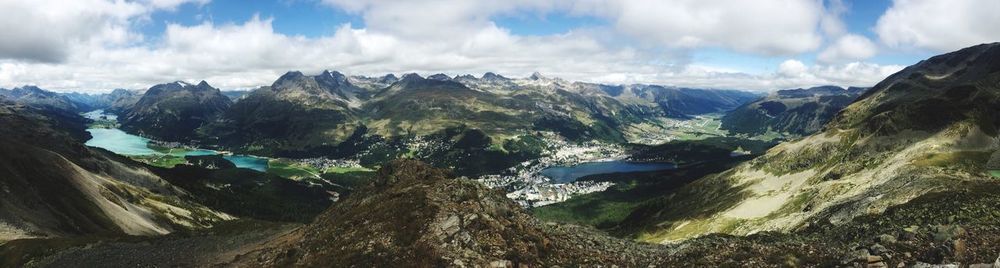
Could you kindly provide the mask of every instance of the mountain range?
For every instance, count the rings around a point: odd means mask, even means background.
[[[1000,147],[1000,44],[992,42],[933,57],[895,73],[869,89],[829,87],[783,90],[763,97],[738,91],[684,89],[645,85],[614,86],[564,81],[536,74],[515,80],[489,72],[481,77],[407,74],[402,76],[364,77],[325,72],[313,77],[294,71],[233,101],[205,82],[195,85],[179,82],[154,86],[120,112],[124,129],[161,139],[216,146],[234,151],[279,156],[352,156],[380,168],[339,200],[322,186],[222,164],[220,158],[191,158],[194,163],[172,168],[153,167],[81,143],[89,138],[79,107],[71,98],[23,88],[0,93],[0,124],[13,127],[0,128],[1,235],[9,241],[0,246],[0,266],[234,266],[238,267],[395,266],[519,267],[524,266],[648,266],[853,267],[928,266],[934,264],[991,265],[1000,251],[1000,184],[994,175]],[[666,121],[695,122],[700,115],[724,113],[720,127],[741,135],[640,146],[633,159],[679,158],[683,152],[700,157],[675,169],[588,176],[580,180],[615,184],[609,189],[570,197],[565,203],[611,205],[615,217],[595,213],[588,205],[561,211],[576,219],[602,217],[601,221],[558,222],[537,219],[548,207],[525,209],[497,190],[467,177],[494,172],[537,157],[547,132],[564,141],[627,144],[626,126]],[[732,144],[768,132],[794,133],[775,147],[754,139],[754,147],[732,150]]]
[[[41,89],[35,86],[24,86],[12,89],[6,89],[0,88],[0,98],[19,103],[38,107],[51,108],[72,112],[81,112],[89,110],[89,107],[82,103],[75,101],[68,97],[57,93]]]
[[[747,103],[726,114],[722,119],[722,128],[735,133],[750,135],[761,135],[771,132],[785,133],[791,135],[808,135],[819,131],[842,109],[851,103],[867,89],[852,87],[846,89],[834,86],[823,86],[804,89],[779,90],[755,101]]]
[[[325,71],[313,76],[291,71],[281,76],[270,86],[261,87],[243,95],[232,103],[216,89],[204,83],[195,86],[181,82],[158,85],[148,89],[136,103],[121,111],[123,129],[167,141],[198,142],[236,152],[268,156],[295,157],[314,157],[319,156],[360,158],[367,164],[381,163],[413,152],[418,143],[434,143],[443,148],[437,155],[472,155],[455,161],[439,157],[423,159],[442,167],[468,167],[475,163],[491,162],[484,159],[501,159],[495,164],[480,168],[459,169],[462,175],[474,175],[501,170],[533,157],[531,148],[524,150],[514,145],[532,143],[532,134],[539,131],[552,132],[570,141],[597,140],[612,143],[627,143],[630,135],[628,126],[671,118],[685,119],[697,115],[727,111],[755,98],[756,94],[731,90],[703,90],[644,85],[611,86],[546,78],[538,75],[523,79],[510,79],[490,72],[479,78],[468,75],[451,78],[446,75],[433,75],[430,79],[409,73],[399,78],[392,75],[377,77],[347,76],[338,72]],[[474,143],[455,146],[464,136],[483,136]]]

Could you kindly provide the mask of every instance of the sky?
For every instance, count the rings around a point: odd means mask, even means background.
[[[203,80],[220,89],[242,89],[268,85],[285,72],[295,70],[309,74],[333,69],[349,75],[422,74],[444,73],[451,75],[495,72],[510,77],[525,77],[534,72],[575,81],[621,84],[641,83],[685,87],[735,89],[762,91],[822,85],[871,86],[896,71],[931,56],[982,43],[1000,41],[1000,0],[504,0],[269,0],[0,0],[0,88],[34,85],[54,91],[107,92],[116,88],[140,89],[177,80],[196,82]]]

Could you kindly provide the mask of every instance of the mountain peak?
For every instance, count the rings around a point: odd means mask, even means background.
[[[529,78],[529,79],[536,80],[541,80],[547,78],[541,74],[540,73],[536,71],[537,72],[533,72]]]
[[[397,82],[400,79],[394,75],[394,74],[389,73],[391,74],[387,74],[379,78],[378,80],[380,83],[389,84]]]
[[[304,77],[303,73],[299,71],[288,71],[277,79],[277,81],[287,80],[301,78],[299,77]]]
[[[447,75],[442,73],[438,73],[427,77],[427,79],[443,81],[445,81],[452,80],[450,79],[452,78]]]
[[[416,73],[406,73],[408,74],[404,74],[400,80],[401,81],[409,81],[421,80],[425,79],[418,74]]]
[[[343,74],[338,71],[334,71],[324,70],[322,74],[321,72],[321,76],[326,76],[334,78],[338,80],[346,80],[347,76]]]
[[[277,91],[281,91],[287,83],[294,83],[294,81],[301,81],[307,78],[302,72],[298,71],[289,71],[284,74],[272,83],[271,90]]]
[[[56,98],[61,97],[56,93],[51,91],[45,90],[33,85],[26,85],[19,87],[8,90],[4,90],[8,92],[0,91],[0,94],[8,94],[10,98],[14,99],[38,97],[43,98]]]
[[[331,87],[338,87],[342,85],[348,84],[348,77],[345,75],[337,71],[329,72],[331,71],[324,70],[321,74],[315,77],[316,81],[322,84],[326,84]]]
[[[182,81],[151,86],[138,100],[135,104],[128,108],[125,115],[121,118],[122,128],[131,131],[135,131],[164,140],[175,141],[187,141],[196,136],[195,129],[211,121],[213,117],[227,109],[232,103],[230,99],[222,94],[220,90],[209,85],[206,81],[202,81],[195,85]]]
[[[34,85],[25,85],[21,87],[18,88],[25,90],[36,91],[45,91],[40,88]]]
[[[23,85],[25,86],[18,87],[10,90],[13,95],[21,96],[30,94],[47,95],[53,95],[56,93],[49,91],[45,90],[33,85]]]
[[[489,81],[496,81],[503,80],[507,80],[509,79],[505,77],[492,72],[486,72],[482,77],[481,79]]]
[[[192,84],[189,83],[185,81],[179,80],[176,81],[170,84],[174,84],[178,86],[183,87],[191,86]]]

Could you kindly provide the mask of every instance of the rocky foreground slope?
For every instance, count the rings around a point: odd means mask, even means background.
[[[534,219],[501,193],[470,180],[453,178],[444,171],[412,160],[398,160],[380,170],[376,180],[366,189],[355,193],[318,217],[313,223],[272,241],[259,249],[239,257],[232,265],[238,266],[271,267],[305,266],[314,267],[387,267],[398,266],[421,267],[448,266],[533,266],[614,264],[632,267],[658,263],[666,254],[666,247],[636,243],[607,236],[590,229],[546,224]]]
[[[961,189],[922,196],[906,204],[892,207],[880,215],[859,217],[846,224],[818,223],[802,230],[786,233],[764,232],[746,236],[713,234],[670,245],[656,245],[614,238],[591,228],[542,222],[531,217],[500,193],[469,180],[452,178],[446,172],[412,160],[399,160],[384,167],[372,184],[339,202],[306,226],[251,221],[225,223],[208,230],[153,238],[123,238],[99,240],[16,240],[0,247],[0,264],[34,267],[96,266],[271,267],[500,267],[551,266],[688,267],[824,267],[847,266],[893,267],[923,264],[973,264],[992,263],[1000,252],[1000,216],[993,207],[1000,201],[1000,184],[966,183]]]

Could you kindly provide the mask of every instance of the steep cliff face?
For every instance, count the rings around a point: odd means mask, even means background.
[[[874,87],[845,109],[826,127],[826,131],[777,146],[761,157],[721,174],[704,178],[639,209],[622,225],[644,240],[659,242],[675,241],[711,233],[747,234],[764,231],[790,231],[821,223],[843,224],[859,216],[879,213],[887,208],[932,193],[964,190],[969,183],[997,183],[988,175],[986,166],[992,154],[1000,148],[997,129],[1000,124],[1000,43],[977,46],[930,58],[891,76]]]

